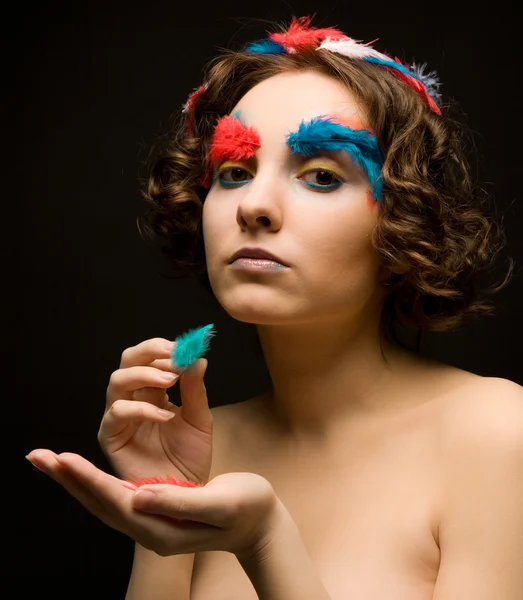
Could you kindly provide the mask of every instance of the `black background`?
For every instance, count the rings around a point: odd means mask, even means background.
[[[4,150],[7,154],[3,201],[4,311],[4,436],[7,445],[3,497],[3,582],[13,582],[9,598],[30,598],[29,585],[45,596],[80,598],[93,588],[100,598],[123,598],[131,567],[132,542],[95,519],[53,482],[23,459],[31,449],[41,447],[80,453],[102,467],[107,467],[96,440],[109,375],[118,365],[122,349],[156,335],[171,339],[190,328],[214,322],[218,332],[212,343],[206,380],[211,406],[236,402],[261,391],[268,382],[263,362],[257,354],[253,326],[233,321],[195,281],[169,281],[162,260],[141,240],[134,221],[143,208],[139,191],[142,166],[156,134],[165,131],[170,115],[181,107],[190,91],[201,83],[203,65],[214,56],[218,47],[239,47],[266,34],[257,19],[288,21],[292,15],[317,14],[314,26],[338,26],[353,38],[368,41],[381,38],[374,46],[407,62],[425,62],[441,76],[444,97],[452,97],[465,109],[467,125],[476,133],[475,166],[505,220],[510,252],[517,262],[512,284],[498,296],[498,314],[445,334],[427,334],[421,353],[479,374],[508,378],[523,385],[519,346],[523,331],[520,263],[523,258],[520,230],[522,219],[520,171],[520,98],[514,83],[522,71],[516,3],[505,0],[484,4],[460,1],[432,3],[277,2],[190,4],[162,1],[132,3],[79,1],[20,4],[3,23],[5,70]]]

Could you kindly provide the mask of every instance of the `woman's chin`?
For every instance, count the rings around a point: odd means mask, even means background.
[[[295,315],[280,311],[275,307],[274,303],[270,304],[252,301],[248,304],[242,305],[236,303],[233,305],[222,305],[225,311],[234,319],[241,322],[259,325],[275,325],[288,323]]]

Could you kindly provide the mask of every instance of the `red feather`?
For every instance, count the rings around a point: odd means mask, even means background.
[[[281,44],[287,52],[293,53],[317,47],[322,42],[326,39],[337,40],[350,39],[343,33],[335,28],[323,28],[309,27],[312,18],[307,16],[298,18],[294,17],[286,33],[273,33],[268,36],[271,40]]]
[[[176,485],[182,487],[201,487],[205,484],[201,484],[190,481],[178,480],[170,475],[166,475],[166,477],[134,477],[130,480],[122,480],[123,485],[129,489],[133,489],[134,490],[143,485],[152,484],[167,484]]]
[[[260,137],[257,131],[252,127],[248,127],[242,123],[239,119],[233,116],[227,115],[218,120],[213,136],[209,155],[210,163],[221,162],[227,159],[235,161],[246,160],[251,158],[255,155],[256,149],[260,147]]]
[[[183,112],[188,113],[188,118],[186,128],[186,132],[191,135],[193,133],[193,129],[194,111],[195,105],[198,99],[206,90],[208,86],[205,82],[197,89],[190,94],[183,108]]]
[[[391,71],[396,77],[404,82],[411,87],[414,91],[420,95],[422,99],[436,114],[441,115],[441,111],[435,102],[428,93],[423,83],[416,79],[417,78],[407,76],[406,74],[399,71],[390,67],[384,67]],[[396,57],[396,62],[401,63]]]
[[[201,84],[199,88],[194,91],[190,94],[183,110],[191,112],[195,109],[194,108],[195,104],[199,96],[207,90],[207,84]]]

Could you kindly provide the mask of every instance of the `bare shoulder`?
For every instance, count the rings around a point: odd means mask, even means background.
[[[485,446],[488,436],[493,440],[497,437],[501,441],[509,435],[515,440],[519,439],[523,441],[523,386],[508,379],[497,377],[486,377],[459,368],[426,358],[414,357],[413,367],[406,378],[408,382],[403,386],[414,398],[414,406],[419,404],[422,409],[419,413],[424,416],[436,435],[450,460],[459,452]],[[426,410],[419,398],[426,398]]]
[[[475,444],[486,444],[490,442],[514,439],[523,440],[523,386],[513,381],[504,378],[475,376],[469,379],[466,384],[456,389],[446,403],[442,412],[443,433],[448,443]]]
[[[521,569],[523,513],[523,483],[520,475],[523,471],[523,387],[508,379],[483,377],[473,381],[446,405],[438,448],[438,457],[442,468],[437,505],[437,536],[441,557],[434,598],[519,598],[523,582]]]
[[[405,385],[403,389],[413,391],[416,396],[426,396],[434,401],[434,407],[448,431],[463,431],[467,426],[478,427],[504,423],[523,418],[523,386],[508,379],[497,377],[486,377],[429,358],[415,356],[410,370],[405,371],[404,378],[412,383],[412,387]]]

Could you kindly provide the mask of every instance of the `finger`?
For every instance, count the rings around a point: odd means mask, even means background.
[[[154,338],[144,341],[132,347],[127,348],[122,354],[120,364],[120,368],[128,368],[133,366],[146,365],[150,364],[154,359],[168,359],[174,347],[174,342],[168,340],[164,338]]]
[[[86,490],[82,484],[74,479],[68,471],[59,460],[59,456],[50,450],[42,449],[31,451],[26,457],[31,463],[49,476],[63,487],[85,507],[98,517],[104,519],[106,511],[103,504],[99,500]]]
[[[136,510],[131,506],[132,486],[125,486],[122,481],[98,469],[79,455],[66,453],[58,455],[47,449],[36,449],[27,455],[28,460],[55,480],[90,512],[111,527],[118,530],[134,539],[143,546],[162,555],[200,551],[209,548],[209,542],[215,539],[215,528],[203,524],[182,519],[175,520],[159,515],[147,514]]]
[[[200,358],[192,364],[180,377],[180,392],[182,407],[182,415],[185,420],[195,427],[206,432],[212,429],[213,418],[209,405],[204,380],[204,376],[207,368],[208,362],[206,358]]]
[[[147,387],[134,391],[132,399],[134,401],[147,402],[156,406],[159,408],[164,408],[165,402],[166,390],[156,388]]]
[[[56,459],[56,454],[50,450],[46,449],[35,449],[30,452],[26,457],[29,462],[42,471],[49,474],[55,469],[59,468],[59,465]]]
[[[273,487],[268,480],[256,474],[238,472],[240,473],[229,473],[218,476],[202,487],[188,487],[159,484],[140,486],[131,499],[133,508],[152,514],[159,514],[173,518],[183,518],[205,523],[223,529],[237,528],[239,519],[244,519],[244,524],[249,530],[258,528],[279,504]],[[141,493],[147,491],[154,493],[148,496]]]
[[[99,469],[94,465],[79,455],[70,453],[62,453],[56,457],[61,467],[57,481],[90,512],[108,525],[128,535],[132,535],[133,526],[136,527],[136,519],[133,519],[133,510],[130,503],[132,495],[132,490],[125,486],[121,480]]]
[[[167,372],[147,366],[136,366],[127,368],[116,370],[111,375],[106,395],[106,406],[109,407],[112,403],[118,399],[124,399],[131,400],[134,391],[146,387],[165,389],[173,385],[179,377],[177,374]]]
[[[132,498],[131,502],[134,509],[151,514],[162,515],[170,518],[183,519],[199,522],[218,527],[223,527],[228,524],[235,508],[231,506],[230,493],[223,489],[204,486],[200,487],[187,487],[168,484],[148,484],[137,489]]]
[[[175,520],[167,520],[160,515],[150,515],[135,510],[131,502],[133,491],[123,485],[122,481],[102,471],[77,454],[64,453],[56,457],[69,477],[64,477],[62,485],[93,514],[107,524],[134,539],[143,546],[167,556],[172,554],[192,552],[206,547],[206,542],[212,534],[209,527],[183,519]]]
[[[122,484],[120,479],[103,471],[87,460],[78,454],[68,453],[63,453],[56,456],[59,465],[62,469],[62,473],[72,476],[89,492],[93,494],[101,500],[105,500],[111,503],[119,503],[129,498],[129,494]]]
[[[146,421],[162,423],[171,420],[179,409],[172,404],[167,408],[160,408],[148,402],[132,401],[119,399],[115,401],[106,412],[102,420],[99,431],[99,437],[106,439],[118,436],[131,422],[142,422]]]
[[[150,366],[161,370],[170,372],[174,372],[174,367],[171,359],[169,358],[165,358],[163,359],[156,359],[151,362],[148,366]]]

